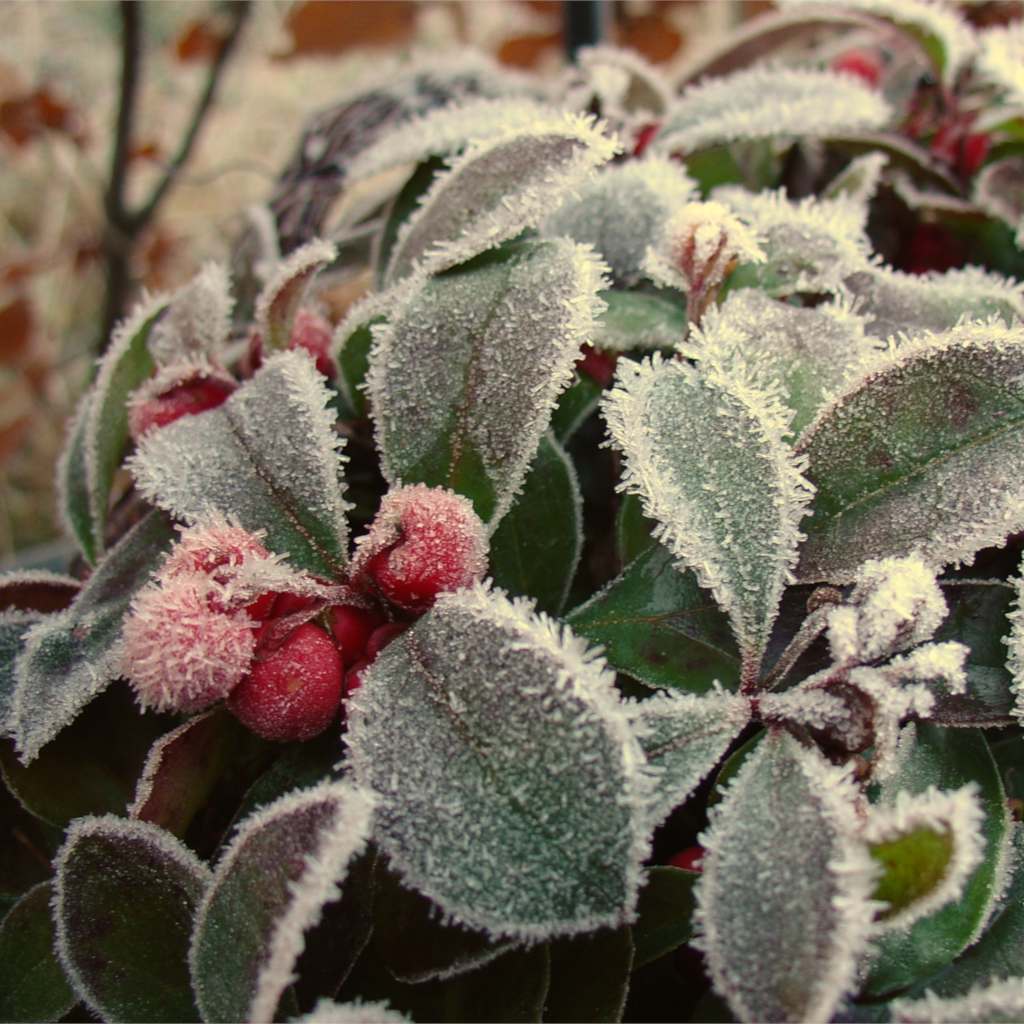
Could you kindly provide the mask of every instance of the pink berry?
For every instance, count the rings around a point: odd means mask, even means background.
[[[317,370],[327,378],[334,379],[337,375],[337,368],[330,354],[331,342],[333,333],[330,323],[320,315],[307,310],[300,310],[296,316],[288,346],[290,350],[303,349],[315,358]]]
[[[202,524],[182,530],[180,537],[159,572],[162,578],[197,572],[210,576],[218,583],[226,584],[235,576],[234,570],[250,559],[264,560],[271,557],[258,536],[224,518],[216,518]]]
[[[195,415],[220,406],[236,389],[236,382],[226,375],[214,375],[190,366],[189,374],[179,381],[164,386],[164,375],[160,375],[151,382],[151,386],[144,385],[132,397],[129,404],[129,434],[135,442],[151,430],[166,426],[184,416]]]
[[[702,866],[705,850],[697,844],[686,848],[673,856],[669,861],[669,865],[685,870],[698,873],[702,871]]]
[[[841,55],[833,61],[831,66],[834,71],[851,74],[861,79],[872,88],[877,87],[881,78],[882,68],[877,56],[865,50],[859,49],[852,49]]]
[[[383,617],[379,612],[350,605],[340,605],[330,608],[330,622],[332,634],[346,664],[351,665],[363,656],[372,633],[383,623]]]
[[[486,569],[487,539],[484,525],[467,499],[448,490],[419,484],[393,490],[384,497],[379,511],[368,532],[360,541],[353,567],[353,579],[397,606],[420,614],[432,605],[438,594],[466,587],[482,578]]]
[[[226,697],[250,670],[256,644],[252,621],[244,610],[229,612],[211,607],[211,593],[222,589],[207,577],[198,573],[180,575],[152,584],[138,593],[124,622],[120,671],[134,687],[141,708],[161,711],[194,712],[209,706]]]
[[[327,633],[315,624],[307,623],[296,628],[283,644],[255,659],[249,674],[231,693],[227,702],[228,709],[251,731],[266,739],[276,741],[297,741],[310,739],[325,730],[336,716],[341,698],[342,670],[341,658]]]

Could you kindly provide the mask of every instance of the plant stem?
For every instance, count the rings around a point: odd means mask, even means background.
[[[820,607],[809,614],[787,646],[772,669],[762,680],[761,689],[766,691],[772,689],[784,680],[786,676],[806,650],[820,635],[826,627],[828,614],[831,606]]]

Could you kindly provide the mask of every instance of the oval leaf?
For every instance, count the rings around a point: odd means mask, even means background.
[[[357,778],[380,796],[376,838],[406,882],[436,902],[455,921],[498,937],[542,938],[624,923],[632,913],[647,839],[646,817],[650,782],[643,768],[643,757],[609,675],[582,642],[544,616],[532,615],[528,604],[480,587],[441,596],[433,609],[381,653],[350,706],[348,743]],[[422,829],[423,815],[429,815],[431,829]]]
[[[637,911],[637,920],[633,926],[633,937],[635,949],[633,970],[640,968],[689,941],[693,933],[692,919],[695,906],[693,890],[697,877],[697,873],[670,866],[660,866],[649,869],[646,883],[640,894]]]
[[[618,1022],[622,1020],[634,956],[630,927],[626,926],[614,930],[604,929],[591,934],[559,939],[549,945],[551,978],[544,1006],[544,1018],[548,1021],[571,1022]]]
[[[635,349],[643,350],[656,348],[673,349],[687,334],[686,301],[684,294],[667,291],[652,292],[640,291],[606,290],[599,294],[607,306],[597,323],[593,343],[595,348],[616,352],[623,352]]]
[[[57,465],[56,480],[58,499],[58,510],[65,535],[74,539],[87,562],[94,565],[99,554],[95,541],[95,534],[86,469],[86,430],[90,417],[90,411],[94,393],[91,389],[83,395],[67,428],[67,437]]]
[[[559,391],[569,383],[580,344],[590,339],[600,304],[596,294],[602,283],[600,267],[588,250],[563,240],[509,247],[470,266],[429,281],[399,300],[387,324],[376,328],[368,385],[384,472],[390,483],[444,485],[471,498],[480,517],[495,526],[511,505],[548,424]]]
[[[292,252],[276,270],[260,294],[256,303],[255,318],[265,346],[271,351],[285,348],[290,341],[293,323],[310,283],[317,273],[336,258],[338,249],[332,244],[320,239],[314,239]]]
[[[622,487],[643,498],[645,514],[659,523],[658,537],[683,565],[693,568],[702,586],[710,590],[729,618],[741,652],[743,683],[754,683],[801,536],[797,527],[812,492],[800,473],[802,465],[782,438],[788,427],[785,415],[769,395],[710,364],[705,374],[682,361],[665,362],[657,355],[643,364],[621,363],[616,387],[605,400],[605,414],[614,444],[626,454]]]
[[[981,547],[1002,543],[1008,534],[1024,527],[1024,476],[1006,469],[1021,464],[1024,452],[1024,329],[992,322],[965,324],[943,334],[920,337],[879,359],[822,411],[800,439],[797,449],[810,460],[809,476],[818,489],[798,572],[802,582],[850,583],[864,561],[916,553],[933,569],[970,559]]]
[[[193,913],[211,873],[182,843],[159,828],[110,816],[79,818],[72,825],[57,860],[54,907],[60,960],[77,994],[101,1019],[109,1021],[199,1021],[188,981],[187,951]]]
[[[319,922],[325,905],[335,901],[352,860],[364,847],[370,828],[372,805],[366,794],[345,783],[328,782],[314,788],[289,794],[245,820],[219,862],[196,916],[188,962],[198,1003],[205,1021],[272,1020],[282,995],[294,979],[293,970],[304,945],[304,933]]]
[[[341,453],[342,440],[334,430],[333,417],[326,408],[331,396],[324,380],[305,353],[285,352],[270,358],[259,372],[222,405],[201,415],[184,417],[146,435],[129,463],[141,493],[164,509],[191,522],[214,513],[234,516],[248,531],[266,530],[268,548],[289,558],[294,566],[330,576],[341,575],[347,558],[346,505],[340,471],[345,458]]]

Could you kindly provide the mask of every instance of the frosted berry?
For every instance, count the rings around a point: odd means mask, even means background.
[[[334,379],[337,375],[337,368],[330,354],[331,342],[333,333],[330,323],[320,315],[307,310],[300,310],[296,316],[288,346],[290,350],[303,349],[314,357],[317,370],[329,379]]]
[[[838,72],[851,74],[859,78],[872,88],[877,87],[881,78],[882,67],[877,55],[862,49],[852,49],[837,57],[831,64],[832,69]]]
[[[201,710],[226,697],[241,681],[252,664],[256,643],[252,620],[244,610],[229,612],[212,608],[211,593],[221,588],[205,575],[185,574],[149,585],[136,595],[123,627],[120,671],[134,687],[140,707],[160,711],[191,712]]]
[[[675,867],[692,872],[701,872],[705,851],[701,846],[695,845],[686,848],[673,856],[669,861],[669,865]]]
[[[307,623],[296,628],[280,646],[258,655],[249,673],[232,692],[227,703],[229,710],[250,730],[261,737],[275,741],[298,741],[310,739],[328,727],[337,714],[341,699],[342,667],[341,658],[327,633],[315,624]]]
[[[346,664],[350,665],[362,658],[371,635],[383,622],[383,617],[379,612],[350,605],[340,605],[331,608],[329,615],[332,634]]]
[[[419,484],[394,490],[385,496],[369,531],[360,541],[353,567],[353,580],[401,608],[421,613],[431,606],[439,593],[460,589],[480,580],[485,572],[488,546],[484,525],[467,499],[448,490]]]
[[[189,364],[177,371],[174,366],[163,371],[133,394],[128,406],[128,423],[130,436],[136,442],[150,431],[167,425],[185,416],[198,414],[220,406],[236,389],[236,382],[225,373]]]
[[[258,536],[225,518],[215,517],[201,524],[182,530],[178,541],[161,567],[160,576],[166,578],[197,572],[210,576],[221,585],[226,584],[236,575],[233,571],[249,559],[269,559],[270,555]]]

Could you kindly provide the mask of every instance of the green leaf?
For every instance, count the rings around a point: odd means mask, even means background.
[[[261,292],[256,302],[255,319],[267,351],[276,351],[286,347],[291,337],[293,323],[311,282],[318,272],[336,258],[337,250],[334,245],[320,239],[314,239],[293,251],[276,270]]]
[[[599,304],[600,270],[591,253],[564,240],[510,246],[458,270],[425,282],[398,298],[387,324],[376,328],[368,384],[384,473],[388,481],[449,487],[471,498],[480,517],[495,526],[513,502],[550,419],[557,395],[569,383],[580,345],[589,339]]]
[[[438,906],[424,896],[403,886],[397,874],[379,864],[374,915],[373,949],[392,974],[400,982],[416,984],[436,979],[443,980],[478,968],[508,951],[512,944],[509,940],[494,940],[482,932],[443,922]]]
[[[691,692],[706,692],[716,680],[731,686],[739,675],[739,656],[727,620],[708,593],[700,588],[693,572],[678,570],[670,553],[658,543],[641,553],[606,587],[565,617],[574,632],[603,647],[608,661],[612,666],[651,687],[670,687]]]
[[[6,785],[28,811],[49,824],[62,827],[78,817],[89,814],[123,813],[131,798],[151,744],[174,721],[169,716],[139,713],[130,690],[124,683],[118,683],[93,700],[72,723],[47,744],[30,764],[22,764],[9,741],[0,741],[0,765]]]
[[[55,931],[51,909],[52,885],[47,881],[37,885],[27,892],[0,922],[0,1019],[7,1021],[38,1022],[58,1021],[64,1017],[78,1001],[54,952]]]
[[[9,719],[16,683],[15,667],[24,645],[23,637],[32,626],[46,617],[42,614],[15,610],[5,610],[0,613],[0,734],[6,735],[10,730]]]
[[[606,398],[604,408],[612,441],[626,456],[621,487],[642,497],[645,514],[659,522],[658,537],[682,565],[694,570],[701,585],[710,590],[729,619],[740,650],[744,683],[756,678],[801,536],[797,527],[812,492],[801,475],[802,463],[783,439],[788,427],[787,416],[771,394],[710,361],[705,373],[681,360],[665,361],[657,354],[641,364],[621,362],[616,387]]]
[[[604,929],[595,933],[556,940],[549,945],[551,978],[544,1008],[544,1020],[554,1022],[617,1022],[622,1020],[634,955],[630,927],[623,927],[615,930]]]
[[[9,721],[22,759],[27,764],[118,674],[119,644],[123,619],[134,593],[145,584],[170,547],[175,534],[168,518],[160,512],[151,512],[126,534],[95,570],[68,611],[46,617],[30,629],[15,668],[16,684]]]
[[[563,606],[578,564],[582,543],[582,501],[574,467],[561,447],[549,433],[542,441],[519,496],[490,539],[490,577],[511,595],[533,597],[538,610],[557,615]]]
[[[635,949],[633,970],[638,969],[690,941],[693,935],[693,913],[696,905],[693,890],[697,877],[696,873],[669,866],[657,866],[649,869],[646,883],[640,894],[637,911],[637,919],[633,927],[633,938]]]
[[[52,873],[51,862],[53,854],[62,839],[62,831],[45,824],[27,812],[5,785],[0,785],[0,915],[8,910],[34,885],[49,878]]]
[[[770,733],[751,752],[731,782],[721,803],[712,809],[710,829],[700,837],[706,851],[696,888],[700,942],[716,992],[726,999],[739,1020],[827,1021],[840,1000],[854,988],[859,958],[869,939],[874,906],[870,901],[874,872],[869,858],[848,838],[856,831],[858,792],[845,771],[830,765],[815,748],[805,748],[785,732]]]
[[[331,397],[323,378],[305,354],[285,351],[269,359],[258,373],[220,406],[201,415],[186,417],[146,435],[129,464],[141,493],[173,514],[191,521],[214,512],[235,517],[249,531],[266,530],[266,545],[275,553],[287,555],[293,566],[331,577],[342,574],[347,557],[346,503],[341,475],[343,442],[334,429],[334,419],[326,407]]]
[[[591,377],[577,372],[570,387],[561,394],[551,418],[551,431],[559,444],[564,446],[590,415],[596,411],[603,392],[603,387]]]
[[[658,348],[672,349],[685,338],[687,330],[685,295],[672,293],[664,289],[657,292],[613,290],[604,290],[598,294],[608,307],[597,322],[592,344],[599,349],[617,352]]]
[[[657,544],[653,534],[658,525],[643,514],[643,503],[639,496],[627,493],[620,496],[619,507],[616,516],[616,548],[621,563],[625,566]]]
[[[387,269],[387,281],[392,283],[408,275],[416,267],[433,274],[461,264],[537,225],[563,197],[615,154],[620,147],[579,114],[554,113],[548,117],[538,117],[525,128],[512,127],[498,137],[474,142],[462,155],[454,159],[447,171],[437,175],[414,214],[401,227]]]
[[[199,1021],[188,980],[187,949],[193,913],[211,873],[182,843],[154,826],[107,816],[81,818],[72,823],[57,861],[54,905],[60,961],[77,994],[97,1016],[106,1021]]]
[[[897,775],[883,787],[881,802],[891,801],[897,792],[921,793],[931,784],[940,789],[954,789],[975,780],[981,787],[981,800],[985,818],[982,830],[986,845],[983,861],[973,872],[960,899],[915,922],[907,931],[889,933],[881,939],[863,992],[874,997],[892,994],[940,970],[979,937],[994,910],[1006,884],[1010,833],[1002,781],[982,733],[976,730],[949,730],[927,724],[917,725],[917,737]]]
[[[95,391],[89,390],[82,396],[74,416],[68,425],[67,438],[57,466],[56,479],[58,498],[58,510],[65,534],[75,540],[89,565],[95,564],[99,553],[95,540],[95,533],[86,468],[86,432]]]
[[[1024,384],[1024,329],[989,323],[967,323],[941,335],[918,338],[881,357],[824,409],[798,441],[798,450],[810,460],[809,476],[817,489],[798,572],[802,582],[850,583],[863,561],[916,553],[933,569],[970,559],[981,547],[1001,543],[1008,534],[1024,526],[1024,487],[1018,475],[1004,471],[1024,454]]]
[[[356,778],[379,796],[375,838],[405,882],[439,904],[452,920],[492,935],[539,939],[623,924],[631,914],[647,844],[646,810],[650,784],[628,714],[613,686],[613,677],[579,639],[546,617],[533,615],[528,604],[479,587],[441,596],[431,610],[381,652],[350,704],[347,740]],[[427,814],[432,827],[420,826]]]
[[[205,1021],[271,1020],[292,978],[296,961],[304,946],[304,933],[319,922],[324,906],[337,899],[347,871],[367,841],[372,807],[366,794],[346,783],[326,782],[314,788],[290,793],[246,820],[219,861],[212,880],[197,911],[188,961],[199,1007]]]
[[[889,908],[882,917],[903,911],[925,896],[940,883],[948,868],[953,852],[953,838],[951,834],[922,826],[889,841],[870,844],[870,855],[882,865],[883,873],[875,889],[874,897],[889,904]]]

